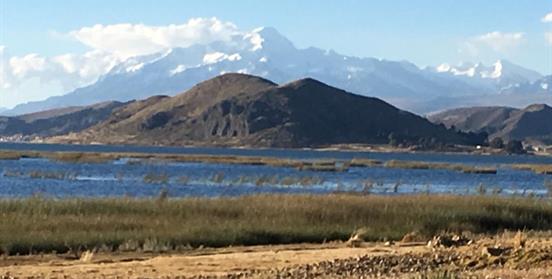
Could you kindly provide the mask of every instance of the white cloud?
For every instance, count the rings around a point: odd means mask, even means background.
[[[504,33],[497,31],[495,31],[475,37],[472,41],[473,42],[485,45],[489,47],[493,50],[499,52],[507,52],[519,46],[524,42],[525,38],[525,34],[521,32],[513,33]]]
[[[176,47],[187,47],[193,44],[205,44],[217,41],[229,41],[232,36],[241,33],[233,23],[220,21],[216,18],[194,18],[183,24],[177,25],[173,24],[165,26],[149,26],[141,24],[126,24],[104,25],[98,24],[91,27],[85,27],[68,33],[80,42],[94,49],[100,50],[111,53],[123,58],[154,53],[166,49]]]
[[[545,39],[548,44],[552,46],[552,32],[546,32],[545,35]]]
[[[8,75],[10,74],[9,67],[8,62],[7,64],[7,59],[5,59],[5,51],[6,47],[2,45],[0,45],[0,89],[7,89],[11,87],[10,78]]]
[[[479,49],[473,41],[467,41],[463,43],[462,44],[458,51],[460,54],[464,54],[469,56],[472,57],[477,57],[479,54]]]
[[[122,60],[110,54],[97,50],[92,50],[82,54],[67,54],[51,57],[45,57],[38,54],[30,54],[22,56],[14,56],[10,57],[5,47],[0,46],[0,107],[10,107],[19,103],[44,99],[50,96],[59,95],[79,87],[87,85],[95,81],[100,75],[104,74],[108,71],[116,64]]]
[[[20,78],[24,78],[33,73],[34,72],[39,72],[44,70],[46,62],[45,58],[41,57],[38,54],[34,53],[33,54],[29,54],[23,57],[14,57],[10,58],[9,63],[13,76]]]
[[[193,18],[182,24],[174,24],[163,26],[150,26],[142,24],[126,24],[103,25],[99,24],[71,31],[64,35],[53,31],[54,36],[70,37],[91,48],[86,53],[68,53],[51,57],[45,57],[35,53],[19,56],[9,56],[5,46],[0,46],[0,106],[11,106],[22,101],[37,100],[36,92],[27,92],[29,88],[35,88],[40,84],[49,84],[49,88],[55,88],[60,92],[46,92],[38,99],[43,99],[53,95],[58,95],[93,82],[100,76],[106,73],[116,65],[130,57],[155,53],[174,47],[185,47],[195,44],[206,44],[218,41],[230,41],[235,36],[245,36],[250,33],[239,30],[236,25],[213,18]],[[242,58],[235,55],[224,55],[221,59],[236,60]],[[26,94],[34,98],[25,98]],[[130,70],[139,70],[135,67]]]
[[[521,47],[527,42],[525,33],[521,32],[505,32],[495,31],[466,38],[458,44],[458,53],[460,56],[460,60],[468,60],[490,61],[500,59],[510,59],[519,53]]]
[[[82,86],[94,81],[101,75],[110,70],[116,63],[121,62],[119,58],[115,57],[111,54],[96,50],[92,50],[83,54],[65,54],[48,58],[35,53],[26,55],[21,57],[13,56],[8,60],[4,59],[2,70],[3,77],[0,83],[4,89],[21,84],[32,78],[39,78],[41,82],[45,83],[52,82],[59,82],[65,90],[69,90],[79,86]]]
[[[547,14],[540,20],[545,23],[548,23],[552,22],[552,12],[551,12]]]

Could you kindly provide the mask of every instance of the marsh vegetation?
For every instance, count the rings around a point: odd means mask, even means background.
[[[191,162],[221,164],[262,165],[277,167],[294,168],[298,170],[310,171],[339,172],[347,171],[352,167],[381,167],[411,169],[439,169],[455,171],[466,173],[489,174],[496,174],[497,168],[486,166],[475,166],[451,163],[441,163],[417,161],[391,160],[384,162],[378,160],[363,158],[352,158],[351,160],[319,159],[304,160],[275,157],[245,156],[213,155],[179,154],[131,153],[121,153],[113,152],[109,153],[87,152],[46,152],[24,151],[0,151],[0,160],[5,159],[14,160],[22,158],[44,158],[56,161],[74,163],[103,163],[123,159],[128,159],[128,163],[133,164],[139,164],[151,161],[180,162]],[[513,168],[525,170],[537,170],[541,173],[552,173],[552,170],[549,165],[513,165]]]
[[[214,246],[269,244],[309,242],[318,243],[334,240],[346,240],[352,232],[364,227],[366,240],[397,240],[407,233],[415,231],[422,235],[429,237],[440,231],[468,231],[476,233],[493,233],[504,230],[552,230],[552,204],[550,200],[523,198],[503,198],[491,196],[431,196],[421,195],[399,196],[331,195],[261,195],[232,198],[196,198],[172,199],[161,193],[158,198],[146,199],[68,199],[62,200],[39,198],[0,200],[0,209],[3,215],[0,221],[0,247],[5,254],[24,254],[46,252],[62,253],[87,249],[156,251],[160,252],[202,246]]]

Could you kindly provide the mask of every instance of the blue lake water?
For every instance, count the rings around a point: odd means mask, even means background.
[[[552,164],[552,157],[492,155],[494,156],[425,153],[386,153],[319,151],[308,150],[192,148],[123,146],[89,146],[1,143],[0,149],[56,151],[133,152],[270,156],[300,159],[312,159],[333,158],[337,159],[368,158],[380,160],[406,160],[457,163],[498,167],[498,174],[467,174],[445,170],[414,170],[377,167],[369,168],[351,168],[346,172],[317,172],[266,166],[189,163],[174,163],[155,161],[138,162],[125,160],[96,164],[81,164],[58,162],[40,159],[0,160],[0,197],[24,197],[36,195],[55,197],[95,197],[118,196],[143,197],[157,196],[162,191],[167,191],[170,197],[199,196],[231,196],[264,193],[327,193],[339,191],[367,191],[378,194],[442,193],[465,194],[477,194],[483,189],[489,193],[493,192],[505,195],[547,195],[545,184],[552,180],[552,175],[541,175],[528,171],[512,170],[503,164],[520,163]]]

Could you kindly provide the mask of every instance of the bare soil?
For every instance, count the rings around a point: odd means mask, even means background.
[[[347,243],[310,244],[242,247],[231,247],[216,249],[206,248],[183,251],[177,254],[109,253],[83,253],[79,258],[72,255],[48,255],[12,256],[0,258],[0,278],[552,278],[552,240],[549,235],[525,237],[522,246],[514,236],[501,235],[490,237],[480,237],[458,247],[428,246],[426,242],[370,243],[359,243],[359,247],[348,247]],[[442,277],[445,271],[460,277]]]

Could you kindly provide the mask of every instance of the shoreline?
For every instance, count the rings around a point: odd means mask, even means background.
[[[455,155],[490,156],[531,156],[548,158],[552,157],[552,153],[536,152],[531,151],[523,154],[513,154],[500,150],[484,147],[481,150],[471,146],[455,146],[460,151],[421,150],[417,150],[410,148],[393,147],[385,144],[344,144],[332,145],[324,147],[306,147],[290,148],[268,147],[240,146],[195,145],[152,145],[130,144],[123,144],[93,143],[88,144],[84,143],[69,143],[47,142],[39,141],[41,142],[0,142],[0,144],[13,145],[42,146],[58,146],[84,148],[84,147],[144,149],[152,148],[153,149],[191,149],[218,150],[259,151],[289,151],[294,152],[307,151],[319,152],[370,153],[377,153],[418,154]],[[21,149],[32,151],[36,149]]]

